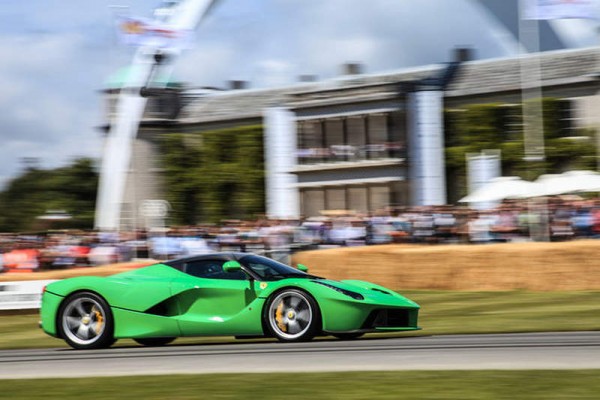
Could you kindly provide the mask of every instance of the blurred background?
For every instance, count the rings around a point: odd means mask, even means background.
[[[563,241],[600,236],[598,101],[600,63],[598,1],[586,1],[550,6],[546,3],[491,0],[427,0],[418,2],[341,0],[319,1],[293,0],[201,1],[195,17],[182,18],[181,3],[134,0],[118,6],[104,0],[82,7],[78,1],[48,1],[2,4],[0,31],[2,94],[0,168],[0,265],[5,270],[29,270],[95,265],[138,258],[167,258],[224,249],[262,252],[284,258],[300,250],[393,243],[451,244],[538,241]]]

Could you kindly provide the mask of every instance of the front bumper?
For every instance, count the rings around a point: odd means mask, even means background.
[[[58,337],[56,323],[58,310],[63,299],[63,297],[47,291],[43,293],[40,314],[40,321],[39,325],[42,330],[47,334],[54,337]]]

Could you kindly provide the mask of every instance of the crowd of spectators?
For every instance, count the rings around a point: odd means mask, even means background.
[[[221,225],[176,227],[146,231],[110,233],[89,231],[56,231],[21,234],[0,234],[0,270],[38,270],[93,266],[144,258],[167,259],[216,251],[248,251],[266,254],[284,253],[288,254],[295,251],[340,246],[356,246],[395,243],[448,244],[473,243],[478,244],[537,240],[542,241],[562,241],[580,238],[600,238],[600,199],[584,200],[574,195],[535,201],[509,201],[489,210],[478,210],[461,207],[448,206],[389,209],[372,215],[361,215],[340,210],[325,212],[323,216],[297,220],[223,221]]]

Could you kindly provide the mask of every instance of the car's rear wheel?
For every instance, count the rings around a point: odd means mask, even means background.
[[[266,308],[265,322],[270,333],[279,340],[288,342],[303,341],[311,340],[320,330],[320,313],[316,302],[308,293],[295,289],[285,289],[285,290],[275,293],[270,300]]]
[[[79,292],[66,298],[59,310],[58,319],[58,328],[60,336],[72,347],[76,349],[95,349],[108,347],[116,341],[113,337],[114,323],[112,314],[108,305],[104,299],[96,294],[89,292]]]
[[[172,342],[177,338],[174,337],[160,337],[156,338],[140,338],[134,339],[138,344],[149,347],[158,347],[166,345]]]

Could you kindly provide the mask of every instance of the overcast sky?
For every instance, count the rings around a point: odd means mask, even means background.
[[[478,58],[502,57],[516,53],[515,41],[499,21],[472,0],[223,0],[197,32],[195,46],[176,62],[175,78],[196,86],[223,86],[227,79],[249,80],[253,88],[293,83],[300,74],[313,74],[325,79],[338,75],[342,62],[361,61],[369,73],[449,61],[451,49],[457,46],[473,46]],[[110,74],[129,63],[133,51],[117,43],[110,5],[118,4],[128,6],[132,15],[148,16],[159,2],[154,0],[36,0],[18,1],[0,0],[0,145],[0,187],[22,170],[21,158],[38,158],[42,167],[60,166],[79,156],[100,157],[101,136],[96,127],[102,124],[102,105],[99,91]],[[585,25],[564,28],[574,46],[589,44],[589,36]]]

